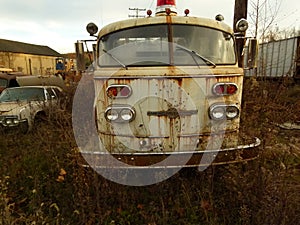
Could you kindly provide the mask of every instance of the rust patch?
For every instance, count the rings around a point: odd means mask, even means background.
[[[170,108],[166,111],[148,111],[147,114],[149,116],[166,116],[170,118],[170,119],[174,119],[183,116],[190,116],[198,113],[198,110],[178,110],[175,108]]]

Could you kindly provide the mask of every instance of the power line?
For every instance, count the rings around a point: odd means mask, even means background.
[[[154,1],[155,0],[152,0],[152,1],[149,7],[147,8],[151,9],[153,5]]]

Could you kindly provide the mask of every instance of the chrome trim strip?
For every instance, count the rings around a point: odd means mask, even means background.
[[[200,138],[206,136],[222,135],[230,133],[235,133],[238,131],[236,130],[224,130],[217,133],[204,133],[198,134],[200,133],[188,134],[181,134],[177,135],[177,138],[189,138],[198,137]],[[102,135],[117,136],[131,138],[145,139],[147,138],[151,139],[152,138],[170,138],[170,136],[135,136],[123,134],[117,134],[117,135],[112,133],[108,133],[99,131],[98,133]]]

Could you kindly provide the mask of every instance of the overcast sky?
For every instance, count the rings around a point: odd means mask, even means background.
[[[89,37],[85,28],[88,22],[92,22],[96,23],[100,29],[109,23],[128,18],[128,14],[135,14],[128,8],[142,8],[155,10],[157,0],[25,0],[0,0],[1,11],[0,16],[0,39],[6,39],[41,45],[46,45],[61,53],[74,52],[74,44],[77,40],[88,39]],[[177,0],[178,15],[182,15],[185,8],[190,9],[190,15],[213,18],[218,14],[222,14],[225,18],[225,22],[232,25],[235,0]],[[271,2],[282,2],[279,13],[276,18],[276,24],[282,29],[300,28],[300,5],[299,0],[268,0]],[[248,12],[253,11],[250,3],[258,0],[248,0],[249,3]]]

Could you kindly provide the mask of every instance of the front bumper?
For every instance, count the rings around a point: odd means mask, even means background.
[[[255,159],[259,154],[259,147],[261,142],[259,138],[254,138],[250,144],[238,145],[238,147],[221,149],[197,151],[189,152],[190,151],[167,153],[150,152],[144,153],[117,153],[101,152],[81,151],[81,153],[86,162],[82,163],[83,166],[90,167],[95,169],[108,168],[118,168],[141,169],[149,168],[153,169],[158,168],[172,168],[195,167],[206,167],[212,165],[218,165],[242,162]]]
[[[20,120],[13,122],[13,119],[17,119],[17,117],[9,116],[1,116],[0,119],[0,128],[1,132],[16,132],[27,133],[28,129],[28,121],[26,119]],[[5,121],[7,118],[11,119],[12,122],[10,123],[8,123]]]
[[[21,120],[16,116],[12,115],[12,116],[7,115],[3,115],[1,116],[0,117],[0,124],[4,127],[16,127],[23,123],[27,122],[27,120],[25,119],[21,119]]]

